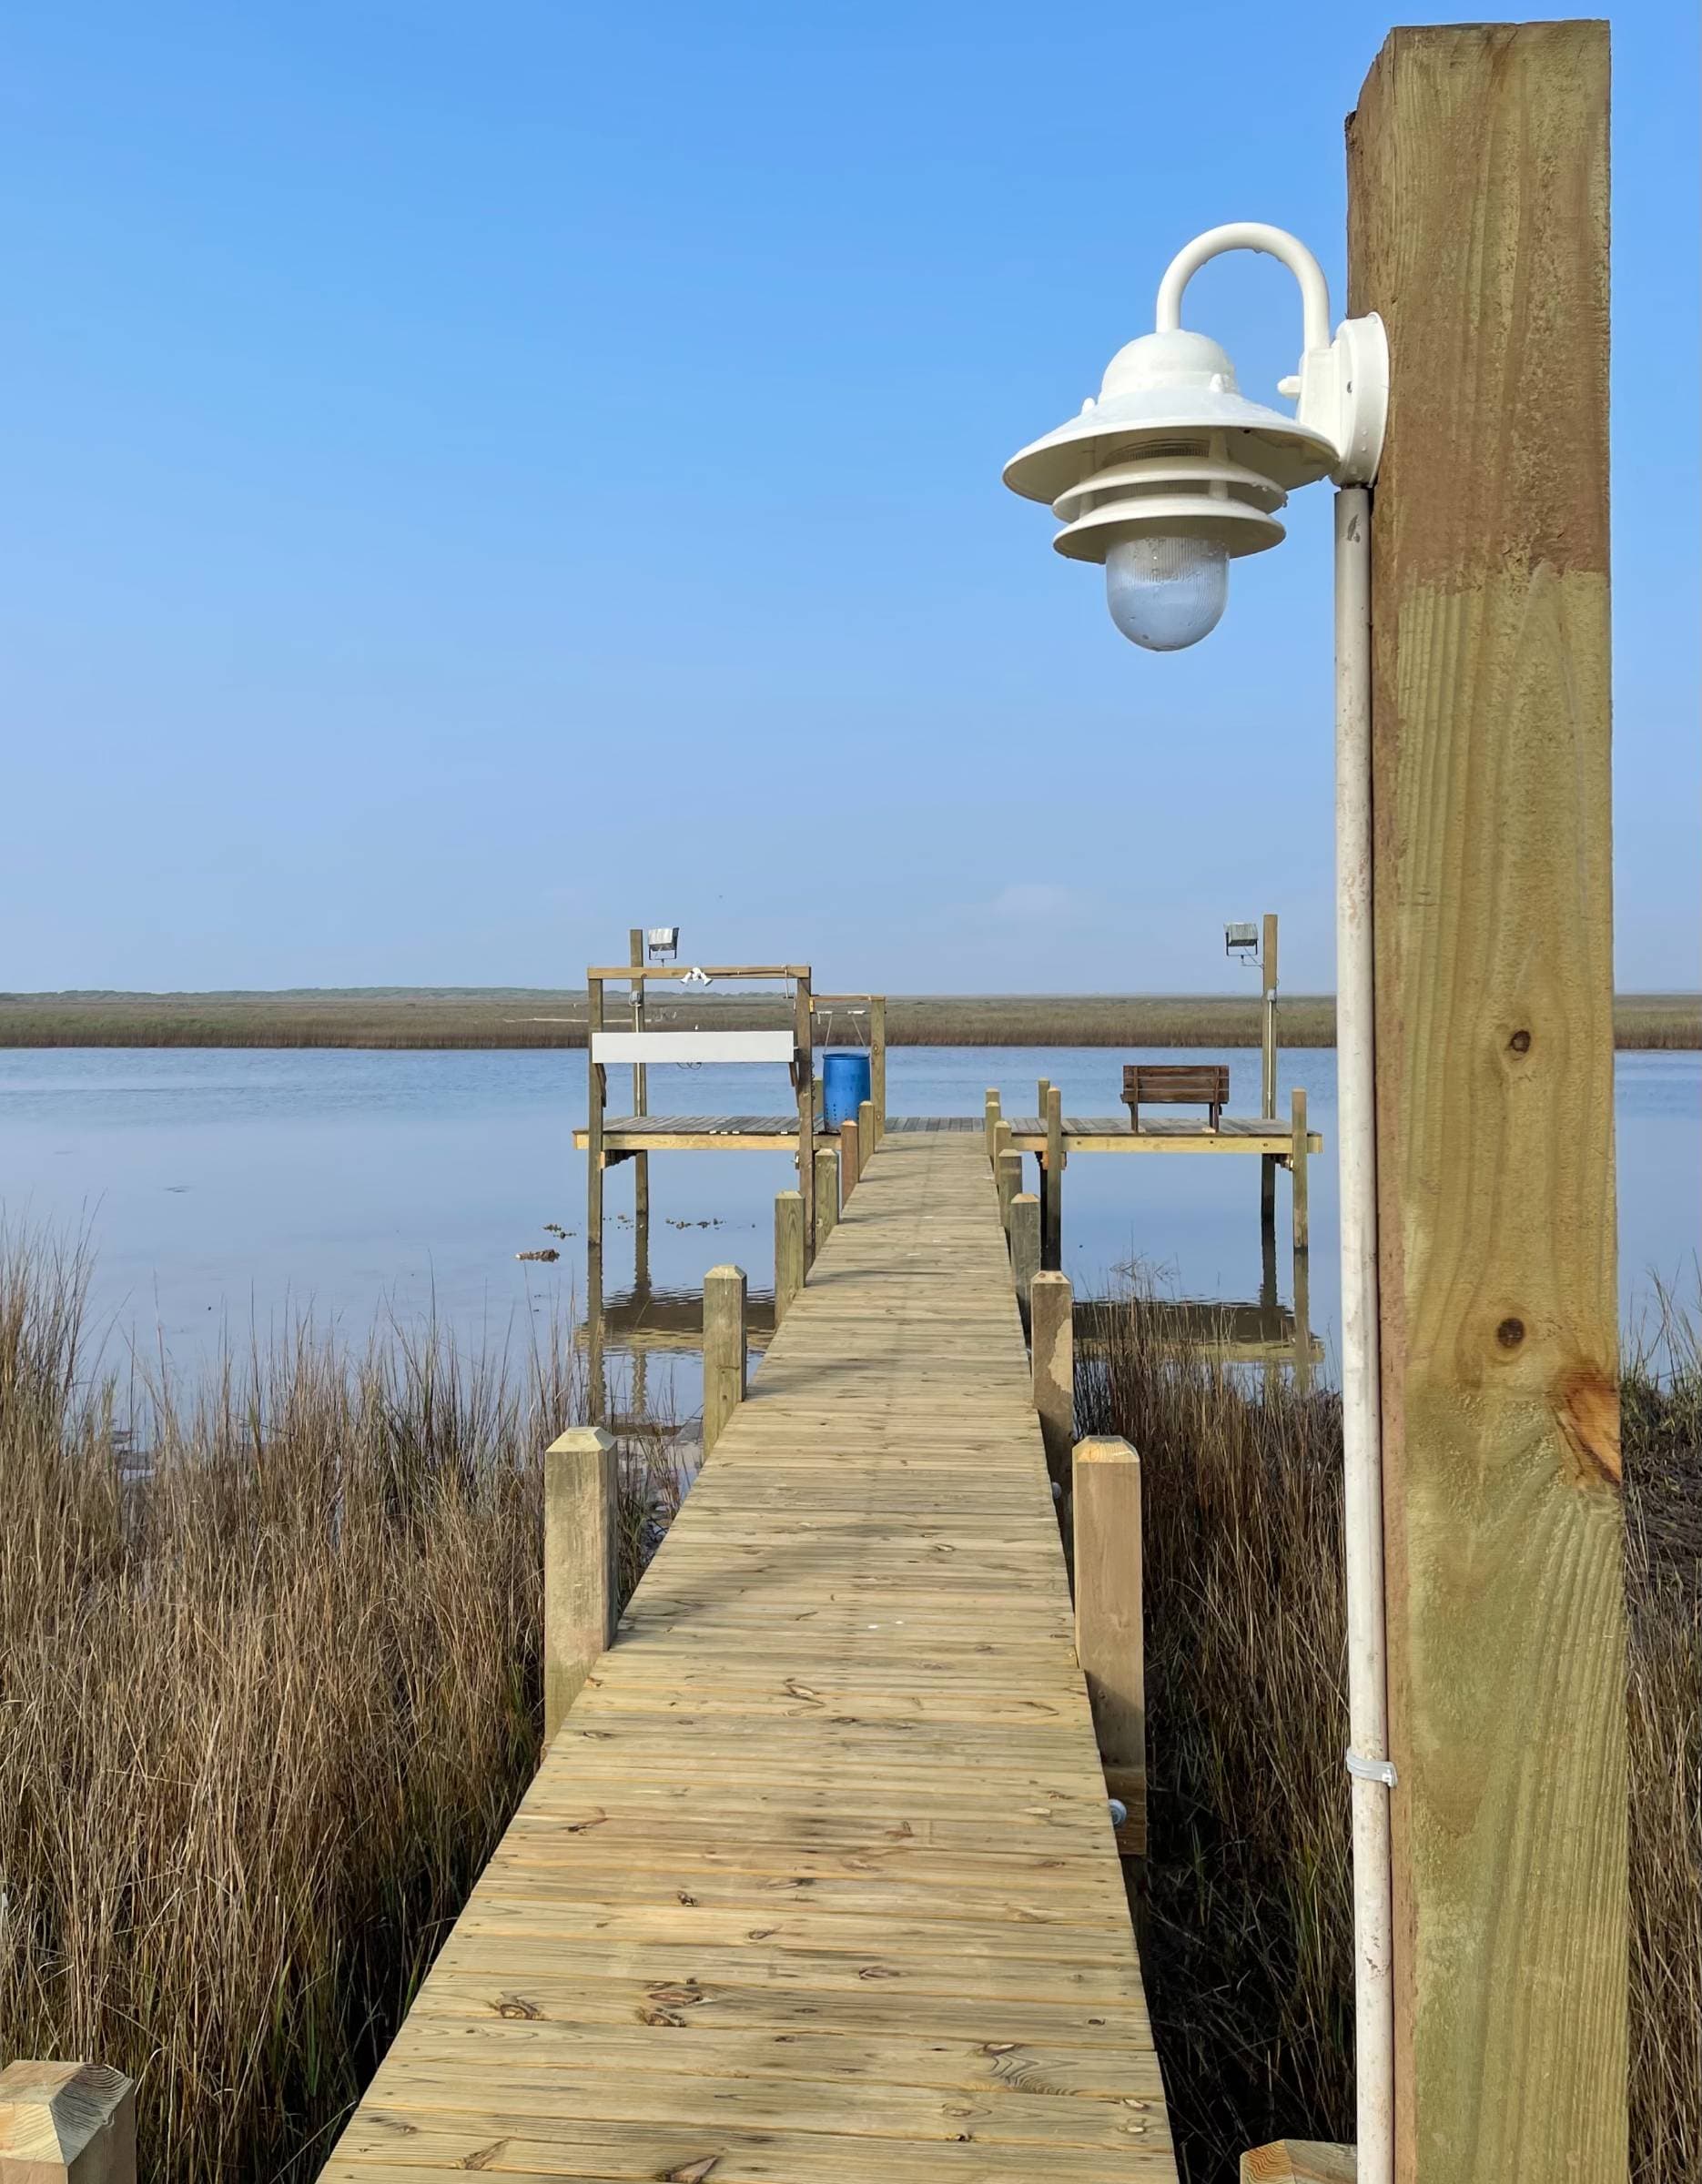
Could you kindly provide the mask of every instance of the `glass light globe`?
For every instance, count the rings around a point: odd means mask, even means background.
[[[1108,608],[1117,627],[1130,641],[1158,652],[1183,649],[1199,642],[1217,625],[1227,600],[1227,549],[1221,543],[1187,537],[1140,535],[1119,540],[1109,547],[1105,562]]]

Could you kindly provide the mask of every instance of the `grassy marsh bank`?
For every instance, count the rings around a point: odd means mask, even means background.
[[[0,994],[0,1046],[359,1047],[415,1049],[583,1047],[585,997],[583,990],[491,989],[347,989],[192,994]],[[1259,1046],[1261,1008],[1256,991],[1243,996],[894,996],[887,1002],[888,1037],[894,1046],[1229,1047]],[[1702,1048],[1702,996],[1624,995],[1616,1003],[1616,1044],[1626,1049]],[[743,1001],[714,992],[684,1002],[659,993],[648,1010],[652,1028],[681,1027],[711,1021],[728,1028],[761,1027],[790,1021],[777,1002]],[[1281,1039],[1290,1048],[1334,1045],[1333,998],[1296,995],[1282,1000]],[[846,1010],[818,1014],[816,1038],[856,1036]],[[611,1021],[621,1022],[622,1001],[611,997]]]
[[[86,1376],[84,1263],[37,1241],[0,1243],[0,1471],[7,1484],[0,1536],[0,2053],[99,2059],[135,2076],[147,2184],[306,2184],[375,2063],[536,1765],[540,1727],[541,1449],[577,1406],[571,1350],[468,1364],[441,1337],[390,1335],[352,1355],[307,1329],[239,1361],[196,1398],[170,1398]],[[646,1544],[646,1502],[677,1501],[678,1480],[630,1451],[623,1544],[630,1583]],[[133,1391],[147,1469],[127,1452]]]
[[[1151,1830],[1149,1998],[1188,2184],[1232,2180],[1238,2151],[1280,2136],[1352,2140],[1351,1876],[1343,1749],[1348,1740],[1341,1572],[1341,1411],[1332,1393],[1297,1398],[1287,1380],[1256,1395],[1234,1373],[1185,1358],[1148,1330],[1136,1307],[1114,1320],[1109,1349],[1082,1358],[1077,1381],[1080,1430],[1125,1435],[1142,1451]],[[1623,1379],[1627,1553],[1631,1902],[1632,2173],[1635,2184],[1690,2184],[1702,2171],[1702,1363],[1692,1330],[1673,1324],[1656,1349],[1628,1362]],[[1649,1358],[1676,1360],[1658,1375]]]

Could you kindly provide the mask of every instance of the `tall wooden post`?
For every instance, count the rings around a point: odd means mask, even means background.
[[[0,2184],[136,2184],[137,2170],[134,2082],[116,2070],[99,2065],[15,2060],[0,2070]]]
[[[596,1660],[613,1643],[617,1611],[616,1555],[618,1479],[616,1444],[612,1434],[592,1426],[563,1432],[546,1451],[544,1464],[544,1567],[543,1573],[544,1743],[552,1742]]]
[[[633,1155],[634,1200],[634,1222],[647,1234],[650,1208],[647,1152],[639,1151]],[[636,1117],[647,1114],[647,1067],[642,1063],[636,1063],[632,1071],[633,1112]],[[643,978],[633,981],[631,1005],[633,1030],[642,1032],[645,1025],[646,997]],[[642,928],[629,929],[629,959],[633,967],[642,971],[645,964],[644,932]]]
[[[605,1168],[603,1145],[606,1091],[606,1070],[595,1058],[595,1036],[603,1026],[603,986],[600,979],[587,978],[587,1202],[586,1236],[588,1404],[593,1422],[600,1424],[606,1419],[607,1402],[603,1348],[603,1245]]]
[[[875,1109],[876,1143],[884,1136],[887,1122],[886,1085],[886,1037],[885,996],[872,996],[869,1000],[870,1036],[871,1095]]]
[[[1627,2175],[1626,1723],[1613,1157],[1608,500],[1608,25],[1599,21],[1394,30],[1376,60],[1349,124],[1350,311],[1383,314],[1392,354],[1389,428],[1373,508],[1374,926],[1384,1491],[1393,1830],[1396,2173],[1402,2184],[1613,2184]]]
[[[1263,915],[1261,954],[1262,998],[1261,1019],[1261,1118],[1274,1119],[1277,1110],[1277,1046],[1276,1027],[1278,977],[1278,919],[1275,913]]]
[[[1064,1148],[1060,1089],[1056,1085],[1048,1085],[1042,1117],[1047,1140],[1043,1162],[1044,1187],[1042,1196],[1043,1220],[1042,1267],[1055,1272],[1061,1269],[1063,1179],[1068,1157]]]
[[[704,1457],[707,1458],[748,1390],[747,1283],[745,1271],[734,1264],[722,1264],[706,1271],[704,1286],[704,1394],[702,1430]]]
[[[804,1200],[804,1229],[806,1251],[812,1247],[814,1235],[813,1197],[814,1193],[815,1110],[814,1102],[814,1015],[810,973],[806,969],[799,972],[795,989],[795,1052],[794,1077],[796,1103],[796,1168],[799,1191]]]

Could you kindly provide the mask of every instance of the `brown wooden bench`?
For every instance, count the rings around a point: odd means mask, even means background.
[[[1130,1112],[1130,1128],[1140,1129],[1140,1104],[1204,1104],[1209,1109],[1209,1127],[1215,1132],[1219,1129],[1221,1114],[1229,1098],[1229,1067],[1222,1065],[1132,1064],[1124,1067],[1122,1097]]]

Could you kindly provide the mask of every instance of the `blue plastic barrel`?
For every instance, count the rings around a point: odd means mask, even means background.
[[[866,1050],[826,1051],[823,1062],[824,1109],[825,1127],[835,1131],[846,1120],[856,1121],[860,1103],[871,1097],[870,1057]]]

